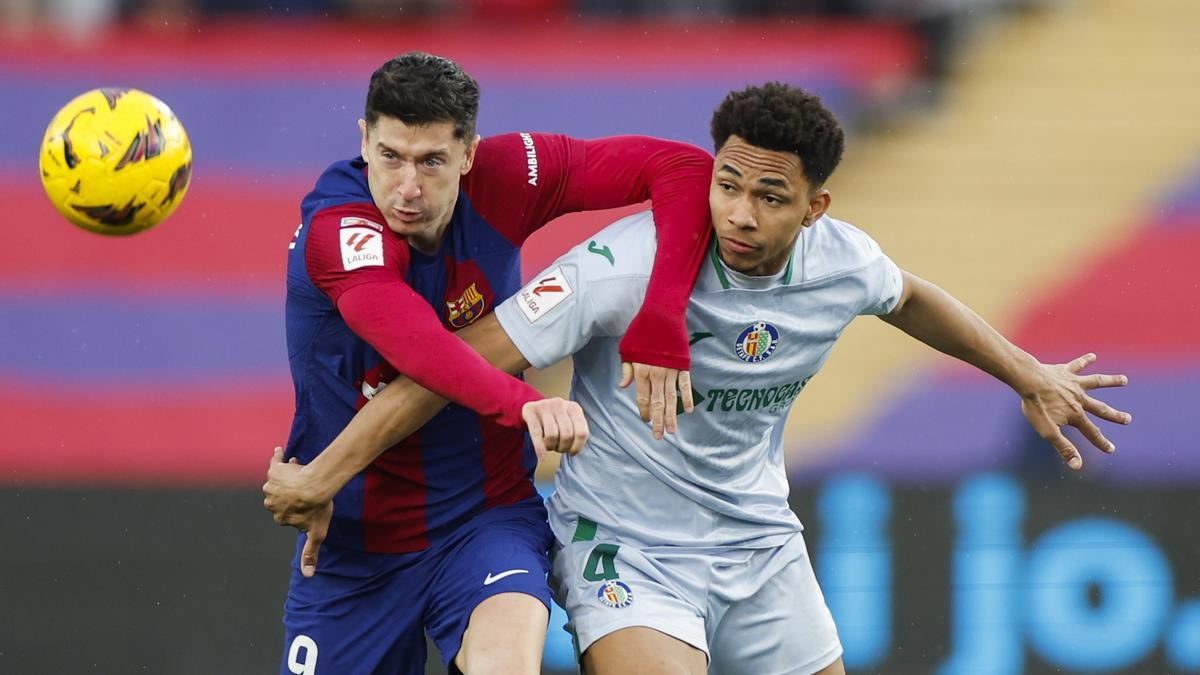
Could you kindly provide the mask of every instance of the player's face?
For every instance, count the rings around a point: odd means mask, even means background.
[[[423,125],[408,125],[395,117],[381,116],[374,126],[368,126],[364,120],[358,120],[363,137],[361,154],[368,165],[368,182],[374,202],[393,231],[407,238],[413,247],[427,253],[436,252],[456,204],[461,177],[470,170],[479,140],[478,135],[468,143],[455,138],[453,122],[439,122]]]
[[[829,206],[829,192],[823,189],[813,190],[803,173],[801,161],[795,153],[774,151],[751,145],[737,136],[731,136],[716,155],[709,199],[714,231],[720,256],[729,267],[742,273],[759,277],[781,272],[802,228],[812,224]]]

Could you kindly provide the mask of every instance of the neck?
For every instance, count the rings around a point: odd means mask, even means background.
[[[447,226],[450,220],[448,219],[429,231],[418,234],[409,235],[407,239],[409,246],[421,253],[428,255],[433,255],[438,251]]]
[[[764,260],[749,268],[743,269],[731,264],[726,260],[720,247],[716,247],[718,256],[723,264],[730,269],[747,276],[758,277],[768,277],[776,275],[783,271],[789,260],[796,243],[794,239],[789,246],[784,249],[776,256],[770,259]]]
[[[439,249],[447,227],[453,216],[457,203],[457,194],[455,200],[451,202],[441,222],[428,230],[417,234],[409,235],[407,239],[410,246],[419,252],[428,255],[435,254]]]
[[[758,265],[748,270],[736,270],[748,276],[763,277],[767,277],[777,275],[784,269],[790,254],[790,249],[786,249],[781,255],[773,259],[764,261]]]

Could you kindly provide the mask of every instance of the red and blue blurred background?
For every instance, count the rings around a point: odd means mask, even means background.
[[[1186,123],[1200,108],[1185,51],[1171,50],[1196,10],[1167,0],[1143,8],[1134,24],[1116,2],[1060,9],[1033,2],[921,2],[699,3],[700,12],[639,12],[637,3],[494,0],[474,3],[284,3],[255,12],[223,12],[220,3],[118,3],[115,19],[89,27],[26,13],[0,19],[0,192],[5,224],[0,254],[0,510],[16,535],[0,574],[0,672],[262,672],[276,668],[291,535],[271,524],[256,495],[271,448],[286,437],[292,406],[282,328],[284,254],[298,220],[298,201],[324,165],[358,152],[357,120],[371,70],[396,53],[420,48],[457,59],[482,84],[481,134],[540,129],[585,137],[641,132],[709,146],[707,117],[728,90],[774,78],[816,90],[850,128],[850,150],[832,185],[835,213],[874,234],[901,265],[946,286],[1038,358],[1063,361],[1096,350],[1099,370],[1130,374],[1129,390],[1099,395],[1136,416],[1129,429],[1105,429],[1120,450],[1111,459],[1085,449],[1085,473],[1068,476],[1049,447],[1025,428],[1014,395],[996,382],[915,350],[886,328],[856,325],[798,404],[785,437],[797,508],[854,672],[1200,672],[1200,551],[1196,546],[1200,465],[1187,421],[1200,402],[1200,271],[1200,138]],[[195,165],[191,190],[169,222],[135,237],[107,239],[75,229],[56,216],[37,183],[36,154],[46,123],[66,100],[97,86],[133,86],[170,103],[191,135]],[[533,238],[524,255],[527,276],[618,213],[567,217]],[[546,672],[570,669],[569,647],[552,624]],[[534,380],[549,391],[566,389],[560,367]]]
[[[298,200],[325,165],[357,153],[359,118],[371,70],[400,50],[424,49],[455,57],[483,84],[481,134],[543,129],[585,137],[638,132],[708,145],[707,114],[730,88],[744,85],[746,76],[799,80],[826,93],[830,104],[849,116],[880,80],[909,75],[917,58],[915,41],[895,28],[846,26],[832,33],[809,26],[773,28],[764,40],[757,26],[708,26],[702,31],[665,24],[588,26],[561,21],[549,28],[524,22],[506,26],[449,23],[408,31],[393,26],[335,25],[313,22],[282,26],[256,19],[212,26],[184,35],[149,35],[131,28],[106,37],[103,45],[45,51],[42,38],[6,49],[3,72],[5,143],[0,152],[1,189],[14,237],[2,255],[4,347],[0,362],[6,427],[15,435],[2,451],[6,467],[25,480],[247,484],[261,476],[252,450],[276,444],[287,427],[291,406],[281,324],[283,251],[298,221]],[[186,205],[164,226],[138,237],[108,240],[62,226],[42,196],[33,163],[46,121],[63,102],[98,84],[141,87],[168,102],[189,131],[197,167]],[[564,227],[526,253],[530,274],[586,234]],[[171,438],[175,452],[160,454],[146,448],[146,438]],[[854,60],[835,59],[845,45],[857,46]],[[136,418],[136,424],[111,424],[118,418]],[[766,51],[743,50],[749,40]],[[778,62],[759,65],[764,52]],[[582,227],[606,222],[593,216]]]

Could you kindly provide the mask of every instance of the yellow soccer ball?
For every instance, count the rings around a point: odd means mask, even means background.
[[[128,235],[145,230],[168,218],[185,196],[191,177],[192,157],[191,146],[183,126],[168,106],[158,99],[137,89],[103,88],[84,93],[63,107],[51,121],[42,143],[39,162],[43,186],[52,204],[71,223],[93,232],[108,235]]]

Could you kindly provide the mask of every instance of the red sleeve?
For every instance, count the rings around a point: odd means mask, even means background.
[[[336,303],[343,292],[359,284],[382,281],[403,281],[409,265],[409,249],[406,243],[387,228],[384,219],[372,203],[352,203],[327,208],[320,211],[311,219],[305,245],[305,262],[310,278],[316,286]]]
[[[557,216],[574,209],[565,207],[583,201],[583,184],[571,178],[583,174],[585,157],[584,142],[567,136],[532,133],[512,133],[487,138],[480,141],[472,169],[464,178],[463,187],[474,208],[496,229],[515,245],[520,246],[529,235]]]
[[[467,407],[506,426],[520,428],[524,426],[521,411],[525,403],[543,398],[538,391],[523,381],[495,368],[456,335],[444,329],[431,307],[406,284],[393,282],[359,285],[343,293],[337,303],[338,309],[349,327],[370,344],[398,371],[427,389],[454,402]]]
[[[714,160],[707,152],[688,144],[645,137],[616,137],[585,142],[587,157],[583,179],[585,200],[578,208],[587,210],[608,208],[651,198],[658,241],[655,259],[643,304],[620,343],[621,360],[684,370],[691,368],[686,323],[686,310],[694,283],[704,257],[712,230],[708,205],[708,197]]]
[[[404,280],[408,259],[408,245],[378,222],[383,220],[366,205],[351,205],[326,209],[313,218],[306,242],[306,264],[313,283],[333,300],[350,329],[378,351],[396,370],[429,390],[507,426],[522,428],[521,408],[527,402],[543,398],[539,392],[521,380],[496,369],[458,337],[445,330],[432,308]]]
[[[476,163],[465,182],[467,193],[477,211],[518,246],[533,232],[552,219],[568,212],[613,208],[652,199],[659,244],[646,296],[652,302],[645,302],[619,345],[623,360],[687,370],[690,364],[685,317],[687,303],[712,231],[707,204],[713,159],[707,152],[689,144],[641,136],[623,136],[584,141],[559,135],[537,134],[510,134],[482,140],[477,152]]]

